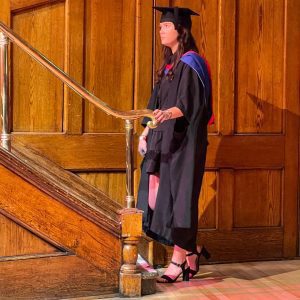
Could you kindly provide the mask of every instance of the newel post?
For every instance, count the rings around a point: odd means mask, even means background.
[[[136,209],[125,209],[121,212],[122,234],[123,245],[122,254],[123,263],[120,272],[120,294],[131,297],[137,297],[141,296],[142,288],[142,276],[140,271],[137,266],[138,250],[138,246],[139,240],[142,235],[142,212]]]
[[[10,151],[11,147],[11,138],[9,126],[9,104],[8,81],[8,75],[9,77],[8,70],[8,38],[0,30],[0,87],[1,109],[1,126],[2,124],[0,142],[1,140],[1,146]]]

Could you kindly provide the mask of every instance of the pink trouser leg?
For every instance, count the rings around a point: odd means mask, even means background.
[[[159,184],[159,179],[160,181],[159,174],[150,174],[149,177],[149,189],[148,204],[151,209],[154,210],[156,202],[157,195]]]

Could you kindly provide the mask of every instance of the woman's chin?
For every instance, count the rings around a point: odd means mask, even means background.
[[[163,42],[161,42],[162,45],[166,47],[169,47],[170,49],[170,44]]]

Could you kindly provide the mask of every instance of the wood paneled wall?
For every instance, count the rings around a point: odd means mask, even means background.
[[[12,126],[13,132],[63,132],[63,83],[38,64],[19,48],[13,45],[12,60],[12,90],[13,122]],[[48,59],[62,69],[64,66],[64,20],[65,8],[63,3],[59,2],[34,9],[23,10],[13,15],[12,22],[12,26],[15,32],[26,39],[30,44],[44,54]]]
[[[109,1],[102,0],[98,1],[86,1],[86,5],[85,60],[85,86],[98,97],[106,102],[112,107],[122,110],[129,110],[133,109],[134,69],[134,55],[135,19],[136,2],[131,0],[119,0]],[[92,105],[85,103],[84,132],[124,132],[124,121],[115,119],[114,117],[108,117]]]
[[[187,6],[199,13],[200,17],[193,17],[193,33],[201,53],[209,61],[212,73],[215,124],[209,128],[209,144],[205,176],[199,203],[199,242],[207,244],[212,251],[214,260],[290,257],[297,254],[297,223],[298,215],[297,198],[299,174],[299,21],[300,5],[298,0],[155,0],[137,0],[91,1],[69,0],[62,1],[30,0],[5,0],[1,12],[1,19],[11,24],[12,28],[98,97],[113,107],[122,110],[145,108],[161,56],[158,32],[159,14],[152,11],[152,6],[166,6],[170,5]],[[15,137],[34,146],[47,156],[101,189],[117,201],[123,204],[125,192],[125,161],[124,124],[97,110],[60,83],[18,49],[12,46],[11,59],[12,129]],[[135,187],[138,187],[139,171],[138,166],[135,172]],[[259,244],[260,250],[252,254],[250,250],[242,253],[243,249],[256,249]],[[141,132],[141,127],[137,121],[135,127],[137,133]],[[141,162],[138,154],[136,166]],[[258,244],[262,239],[268,242]]]
[[[235,132],[244,134],[247,133],[280,133],[284,132],[283,114],[284,102],[284,67],[285,57],[284,53],[285,45],[285,23],[286,19],[285,12],[285,1],[267,1],[251,1],[237,2],[237,14],[236,19],[238,26],[236,29],[236,83],[235,88],[236,92],[235,103]]]
[[[49,244],[8,218],[2,214],[0,214],[0,233],[1,237],[0,250],[0,261],[2,257],[10,256],[31,255],[48,254],[60,252],[61,251]]]

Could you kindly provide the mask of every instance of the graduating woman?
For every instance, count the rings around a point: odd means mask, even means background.
[[[191,32],[191,15],[199,15],[189,9],[176,7],[153,7],[162,13],[160,24],[160,35],[164,57],[152,95],[149,101],[148,108],[154,110],[154,116],[159,125],[154,130],[146,126],[148,120],[144,119],[142,124],[146,127],[139,139],[139,151],[144,157],[141,167],[142,171],[139,189],[137,207],[143,211],[143,229],[147,235],[164,244],[174,246],[172,260],[165,273],[158,281],[166,283],[175,282],[182,273],[183,280],[187,281],[199,271],[199,259],[202,254],[209,259],[209,254],[204,247],[197,246],[196,242],[198,223],[198,201],[201,187],[205,164],[207,144],[207,125],[213,122],[211,102],[211,83],[209,71],[205,60],[198,54],[198,50]]]

